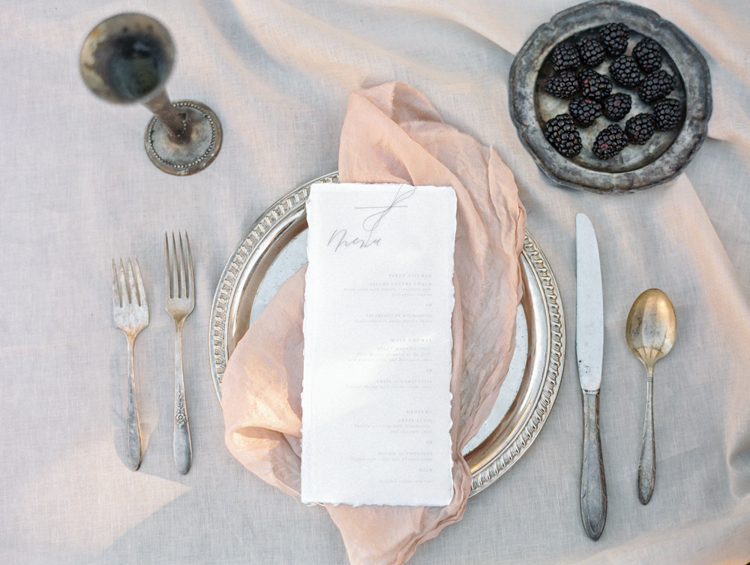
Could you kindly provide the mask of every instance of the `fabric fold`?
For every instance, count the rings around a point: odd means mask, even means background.
[[[449,505],[441,507],[326,506],[340,531],[352,565],[397,565],[406,562],[421,543],[436,536],[442,528],[461,519],[471,490],[471,472],[460,451],[490,413],[515,349],[515,314],[523,292],[519,259],[523,244],[526,217],[512,174],[496,153],[446,123],[423,95],[405,83],[395,82],[352,92],[342,132],[339,157],[340,181],[367,183],[400,183],[454,187],[458,201],[454,283],[456,303],[452,318],[453,348],[451,385],[454,495]],[[261,479],[294,496],[299,496],[302,359],[302,314],[304,287],[304,268],[285,283],[238,344],[227,365],[222,386],[227,445],[234,456]]]

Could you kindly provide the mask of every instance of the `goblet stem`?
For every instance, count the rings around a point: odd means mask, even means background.
[[[165,127],[169,132],[170,136],[174,141],[179,143],[180,140],[189,141],[189,122],[181,118],[175,109],[168,96],[166,90],[162,89],[157,95],[143,103],[157,118]]]

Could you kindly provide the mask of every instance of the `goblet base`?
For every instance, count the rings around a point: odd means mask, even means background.
[[[167,128],[154,116],[147,126],[145,137],[145,145],[148,156],[155,165],[164,172],[181,176],[193,174],[207,167],[218,155],[222,141],[222,130],[220,122],[212,110],[203,104],[195,101],[185,100],[172,103],[181,119],[189,125],[182,138],[175,139]]]

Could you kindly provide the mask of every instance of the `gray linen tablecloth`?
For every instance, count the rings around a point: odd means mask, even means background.
[[[548,257],[559,284],[567,316],[568,354],[559,396],[541,435],[520,461],[495,484],[470,501],[464,519],[418,549],[410,564],[581,563],[738,564],[750,562],[750,74],[750,4],[740,0],[638,0],[685,31],[710,65],[714,105],[707,141],[684,173],[672,182],[633,195],[604,196],[558,187],[540,171],[520,143],[509,114],[508,79],[512,59],[534,30],[574,1],[415,0],[307,0],[23,1],[0,0],[0,87],[3,97],[0,195],[0,366],[0,562],[5,563],[205,563],[344,564],[347,558],[338,531],[322,508],[306,507],[250,475],[229,453],[209,367],[208,325],[213,294],[226,260],[257,216],[291,188],[337,168],[339,135],[350,90],[399,79],[424,92],[446,121],[495,149],[515,174],[531,231]],[[93,98],[78,76],[78,53],[84,37],[101,19],[122,11],[143,11],[165,22],[175,39],[179,57],[168,88],[173,100],[196,99],[213,107],[224,125],[224,145],[216,162],[200,174],[183,179],[161,173],[147,160],[142,139],[149,113],[141,107],[116,107]],[[578,503],[582,429],[581,402],[575,359],[575,212],[590,216],[600,237],[605,302],[605,365],[601,395],[601,429],[609,499],[608,522],[601,540],[592,543],[582,529]],[[624,322],[633,299],[650,286],[665,290],[676,306],[679,328],[674,351],[656,367],[657,484],[649,506],[640,505],[634,488],[646,388],[642,368],[624,344]],[[163,233],[188,230],[196,264],[197,305],[184,330],[186,386],[195,460],[188,476],[179,475],[172,464],[172,320],[163,309]],[[123,439],[126,360],[125,340],[113,325],[111,311],[111,259],[138,256],[149,294],[151,323],[137,341],[138,396],[146,448],[140,472],[128,471]]]

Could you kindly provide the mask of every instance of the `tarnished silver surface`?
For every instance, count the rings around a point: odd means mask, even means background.
[[[583,526],[588,536],[593,540],[598,540],[602,533],[606,522],[607,506],[607,496],[599,427],[599,391],[591,392],[583,390],[584,437],[582,459],[581,488],[580,501]]]
[[[593,0],[560,12],[536,30],[518,53],[511,68],[510,81],[511,113],[521,140],[541,169],[552,179],[563,186],[602,193],[627,192],[648,188],[670,180],[679,174],[696,154],[705,138],[712,109],[711,81],[707,63],[699,51],[678,28],[652,11],[630,3],[613,0]],[[558,99],[543,91],[545,80],[553,74],[550,54],[556,45],[565,40],[574,42],[583,37],[595,37],[599,27],[610,22],[624,22],[631,30],[627,54],[642,37],[649,37],[662,45],[662,68],[677,78],[678,86],[669,97],[682,101],[686,109],[683,119],[676,130],[655,133],[646,145],[629,145],[618,155],[608,160],[599,160],[590,150],[596,135],[611,122],[602,116],[589,128],[580,128],[583,149],[578,156],[571,158],[562,157],[545,139],[543,131],[544,122],[567,111],[569,101]],[[618,122],[623,129],[628,118],[642,112],[653,113],[652,107],[642,102],[634,90],[616,84],[612,92],[626,92],[633,98],[633,107],[624,120]],[[607,76],[612,58],[594,69]]]
[[[222,131],[218,118],[208,107],[197,102],[183,101],[172,105],[164,87],[174,66],[175,50],[171,36],[163,25],[149,16],[132,13],[123,13],[104,20],[90,32],[81,50],[79,65],[83,80],[94,94],[108,101],[118,103],[141,103],[155,115],[146,129],[145,146],[150,159],[161,170],[174,175],[188,175],[202,170],[215,159],[221,147]]]
[[[183,475],[189,471],[192,459],[192,447],[184,384],[182,350],[182,331],[186,318],[194,310],[195,299],[193,261],[187,232],[185,236],[185,246],[183,246],[182,234],[178,232],[178,238],[172,233],[171,252],[169,238],[165,232],[165,308],[174,320],[175,328],[175,392],[173,438],[173,452],[176,468]]]
[[[603,326],[604,322],[602,282],[598,244],[593,226],[586,214],[578,213],[576,217],[576,346],[578,372],[583,395],[584,432],[583,437],[580,505],[583,526],[588,536],[594,540],[599,539],[605,526],[607,507],[607,496],[599,427],[599,391],[601,382],[603,358]]]
[[[123,13],[105,19],[90,32],[82,47],[79,64],[81,74],[84,81],[94,94],[110,102],[126,104],[131,103],[147,103],[162,92],[174,66],[175,54],[174,44],[168,30],[157,21],[145,15],[133,13]]]
[[[641,445],[637,482],[639,499],[644,506],[650,501],[655,482],[655,451],[653,401],[653,369],[656,362],[662,357],[668,354],[675,342],[677,326],[674,308],[668,296],[660,289],[649,289],[641,294],[635,301],[628,315],[626,326],[626,340],[630,349],[644,364],[647,374],[647,397],[644,426]]]
[[[151,111],[154,115],[152,122],[155,120],[161,124],[171,138],[176,141],[185,139],[186,134],[189,135],[187,131],[188,125],[188,121],[180,116],[175,107],[171,102],[165,90],[163,89],[152,98],[143,102],[143,105]]]
[[[527,231],[522,256],[522,271],[525,288],[524,298],[517,315],[516,352],[492,413],[464,453],[472,472],[472,495],[478,493],[496,480],[520,459],[540,432],[555,401],[563,371],[565,354],[565,328],[563,307],[555,278],[545,256]],[[252,321],[273,295],[278,287],[306,261],[305,237],[307,228],[305,205],[311,185],[316,182],[338,182],[338,173],[331,173],[294,189],[269,208],[247,232],[231,255],[218,284],[212,307],[209,341],[212,374],[217,395],[221,403],[221,384],[228,358]]]
[[[127,270],[121,258],[118,269],[113,259],[112,265],[113,271],[113,316],[115,326],[126,335],[128,346],[128,403],[126,420],[127,424],[128,460],[132,470],[137,471],[140,466],[142,458],[142,446],[136,396],[134,361],[134,344],[137,336],[141,330],[149,324],[149,315],[145,288],[137,258],[133,263],[129,258],[127,264]]]
[[[214,112],[208,107],[198,102],[187,100],[174,102],[173,107],[178,115],[186,125],[184,132],[177,138],[171,135],[169,130],[161,120],[156,116],[150,121],[145,134],[145,145],[148,156],[157,167],[168,173],[176,175],[190,175],[208,166],[217,156],[221,147],[223,136],[220,123]]]

